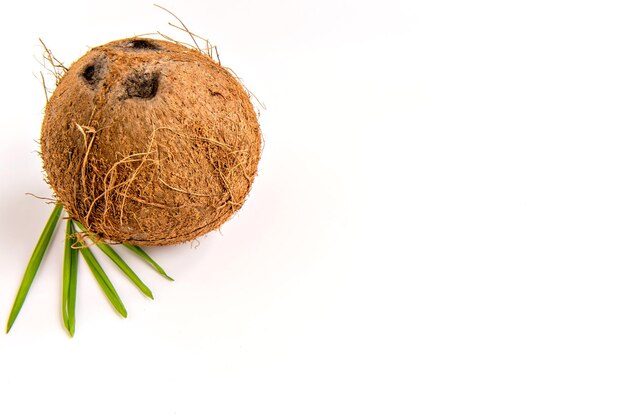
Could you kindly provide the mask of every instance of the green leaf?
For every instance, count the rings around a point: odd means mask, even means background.
[[[9,316],[6,331],[8,334],[21,309],[48,247],[51,239],[55,231],[63,208],[61,204],[56,204],[44,228],[38,241],[28,264]]]
[[[63,320],[66,328],[71,336],[74,336],[75,326],[76,287],[77,281],[78,249],[72,247],[76,244],[75,229],[72,221],[68,218],[66,229],[65,245],[63,271],[63,295],[62,304]]]
[[[154,299],[151,291],[141,280],[137,275],[119,255],[112,247],[102,241],[96,244],[100,250],[108,256],[120,269],[137,287],[142,293],[151,299]],[[75,222],[81,230],[88,233],[81,223]]]
[[[113,248],[105,243],[98,243],[97,245],[120,269],[139,289],[142,293],[151,299],[154,299],[151,291],[141,280],[137,275],[119,255]]]
[[[78,248],[88,266],[109,300],[118,313],[125,318],[127,317],[127,312],[119,296],[101,266],[88,247],[83,246]]]
[[[136,254],[149,264],[161,275],[169,280],[174,281],[174,279],[167,275],[167,273],[141,248],[132,244],[124,243],[123,245],[130,250]]]

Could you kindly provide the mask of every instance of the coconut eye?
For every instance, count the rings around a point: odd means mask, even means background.
[[[105,70],[106,64],[105,60],[100,58],[88,65],[82,70],[81,75],[82,78],[92,89],[96,87],[98,83],[102,80]]]
[[[95,71],[95,65],[88,65],[84,70],[82,75],[85,80],[89,83],[91,83],[94,81]]]
[[[135,49],[157,50],[161,49],[155,44],[146,40],[140,39],[139,40],[135,40],[131,41],[128,43],[128,47]]]
[[[126,92],[126,96],[122,99],[131,98],[151,99],[156,96],[159,85],[159,73],[154,72],[152,73],[143,73],[137,72],[132,74],[125,80],[124,85]]]

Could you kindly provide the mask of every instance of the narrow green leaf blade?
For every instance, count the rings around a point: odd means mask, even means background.
[[[70,278],[68,302],[69,322],[70,327],[69,331],[71,336],[75,335],[74,334],[75,328],[75,317],[76,299],[77,291],[76,293],[77,283],[78,261],[78,251],[76,248],[72,248],[71,254],[72,274]],[[72,229],[75,233],[75,230],[72,225]]]
[[[63,275],[63,289],[62,308],[64,325],[72,337],[75,329],[75,307],[76,293],[77,271],[77,264],[78,250],[73,247],[76,242],[75,229],[72,221],[69,218],[67,221],[64,254]]]
[[[104,242],[100,242],[96,244],[100,250],[108,256],[120,269],[137,287],[143,294],[151,299],[154,299],[152,292],[131,268],[113,248]],[[81,230],[88,233],[84,226],[78,222],[75,222]]]
[[[11,311],[9,317],[7,324],[6,332],[9,332],[21,309],[48,247],[51,239],[55,231],[63,208],[61,204],[56,204],[48,220],[36,245],[25,272]]]
[[[123,245],[131,251],[136,254],[149,264],[161,275],[169,280],[174,281],[174,279],[167,275],[163,268],[158,265],[142,248],[131,244],[124,243]]]
[[[69,285],[71,273],[71,220],[68,219],[66,223],[66,232],[64,250],[63,272],[62,291],[62,312],[64,324],[69,333],[69,318],[68,307]]]
[[[92,272],[96,280],[113,306],[122,317],[127,318],[127,311],[120,298],[101,266],[88,247],[80,247],[79,249],[86,263]]]
[[[142,293],[151,299],[154,299],[151,291],[141,280],[137,275],[113,248],[105,243],[98,243],[97,245],[120,269],[137,287]]]

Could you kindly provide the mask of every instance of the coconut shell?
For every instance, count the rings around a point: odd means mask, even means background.
[[[175,43],[152,39],[130,38],[112,42],[92,49],[72,65],[60,81],[46,107],[41,136],[42,158],[48,181],[70,216],[104,240],[147,246],[173,244],[191,240],[218,228],[242,206],[256,175],[261,148],[261,133],[256,114],[246,90],[230,72],[206,54]]]

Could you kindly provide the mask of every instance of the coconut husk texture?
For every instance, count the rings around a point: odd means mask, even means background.
[[[41,151],[47,180],[69,214],[102,240],[146,246],[174,244],[192,240],[218,228],[242,206],[256,175],[261,149],[261,133],[256,113],[246,90],[234,75],[206,54],[173,42],[142,38],[130,38],[112,42],[92,49],[72,65],[60,80],[46,107],[41,136]]]

